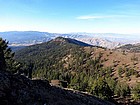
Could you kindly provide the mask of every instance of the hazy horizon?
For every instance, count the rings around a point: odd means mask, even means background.
[[[32,30],[9,30],[5,31],[0,31],[0,33],[11,32],[43,32],[48,33],[46,32],[51,33],[64,34],[74,34],[72,33],[77,34],[75,33],[81,34],[79,33],[85,34],[83,33],[88,34],[120,34],[124,35],[122,34],[127,35],[140,35],[140,33],[117,33],[113,32],[115,33],[111,32],[110,33],[108,32],[81,32],[83,31],[79,32],[52,32],[46,31]]]

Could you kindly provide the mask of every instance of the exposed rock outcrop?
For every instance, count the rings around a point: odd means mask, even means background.
[[[50,86],[49,82],[46,80],[31,80],[21,75],[14,75],[4,71],[0,71],[0,104],[3,105],[113,105],[112,103],[105,101],[102,100],[92,96],[84,94],[85,93],[76,92],[69,90],[65,90],[58,87],[52,86]]]

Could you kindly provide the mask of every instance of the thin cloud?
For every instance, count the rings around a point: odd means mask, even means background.
[[[75,18],[77,19],[86,20],[97,19],[110,18],[120,18],[127,17],[129,16],[121,15],[114,15],[102,16],[92,16],[86,15],[88,16],[80,16]]]
[[[106,18],[102,16],[80,16],[78,17],[77,18],[77,19],[81,19],[86,20],[91,19],[95,19]]]

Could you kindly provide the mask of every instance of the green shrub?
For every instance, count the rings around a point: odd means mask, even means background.
[[[130,89],[128,85],[128,84],[121,82],[123,83],[119,82],[118,82],[116,86],[115,91],[114,91],[117,96],[125,98],[124,97],[130,94]]]
[[[100,98],[108,100],[111,99],[112,95],[113,95],[111,90],[106,81],[104,80],[106,79],[100,78],[99,79],[94,81],[94,83],[92,87],[92,94]]]
[[[131,89],[132,98],[135,100],[140,100],[140,83],[136,83],[138,84]]]

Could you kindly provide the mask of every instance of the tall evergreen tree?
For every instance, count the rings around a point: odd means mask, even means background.
[[[4,54],[2,49],[0,45],[0,70],[5,70],[6,68],[5,59],[4,58]]]
[[[113,96],[112,92],[113,93],[105,80],[105,79],[100,77],[100,78],[97,79],[99,80],[95,80],[92,88],[92,94],[98,96],[100,98],[108,100],[112,99],[112,94]]]
[[[1,57],[0,58],[1,68],[3,68],[3,70],[12,71],[10,72],[14,73],[18,70],[20,69],[20,64],[16,61],[14,60],[14,56],[15,52],[14,54],[10,48],[8,48],[8,42],[7,42],[1,38],[0,39],[0,55]]]

